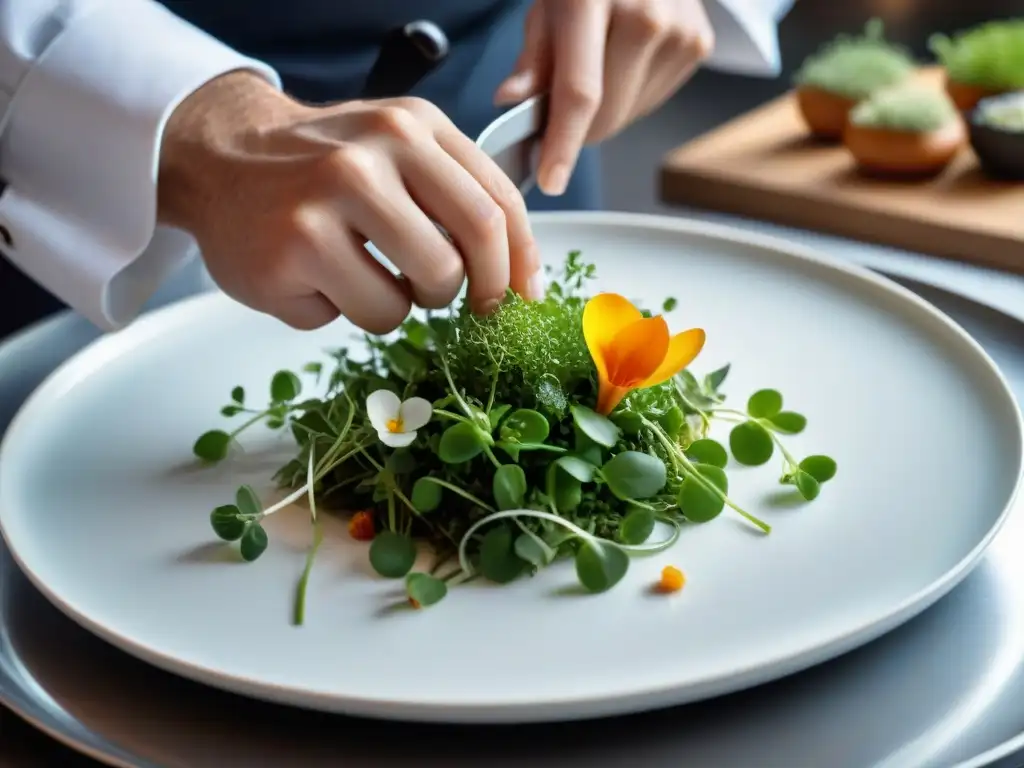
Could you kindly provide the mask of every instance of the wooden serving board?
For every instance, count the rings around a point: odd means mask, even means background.
[[[809,137],[792,94],[787,94],[671,152],[663,162],[660,177],[662,198],[665,202],[715,210],[1020,273],[1024,273],[1024,183],[993,181],[982,173],[968,145],[941,177],[923,181],[886,181],[860,176],[844,146],[819,143]],[[927,69],[920,77],[941,88],[941,74]]]

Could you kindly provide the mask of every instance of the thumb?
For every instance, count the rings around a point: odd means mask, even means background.
[[[540,89],[547,62],[550,57],[548,31],[543,9],[545,4],[539,0],[532,6],[526,20],[523,48],[517,61],[512,74],[500,84],[495,93],[494,101],[497,106],[505,106],[522,101],[536,94]]]

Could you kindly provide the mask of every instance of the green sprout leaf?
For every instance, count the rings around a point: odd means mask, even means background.
[[[749,415],[755,418],[769,418],[781,412],[783,404],[783,400],[782,396],[778,391],[770,389],[763,389],[754,393],[749,399],[747,405],[747,411]]]
[[[525,531],[515,538],[514,550],[517,557],[537,568],[545,567],[554,561],[557,552],[548,543],[531,532]]]
[[[428,477],[421,477],[416,480],[413,486],[410,499],[416,510],[422,514],[428,513],[435,510],[440,506],[443,495],[443,490],[441,486],[436,483],[431,481]]]
[[[653,510],[642,508],[635,508],[624,517],[620,525],[619,536],[623,543],[629,545],[640,545],[647,541],[653,532],[656,520]]]
[[[799,465],[799,468],[812,477],[819,483],[823,483],[827,482],[833,478],[837,471],[837,465],[834,459],[828,456],[822,455],[813,455],[802,460]]]
[[[489,421],[491,429],[493,430],[497,428],[505,415],[509,412],[512,406],[505,404],[493,406],[489,414]]]
[[[696,462],[717,467],[724,468],[728,462],[728,455],[725,448],[718,442],[710,438],[704,438],[694,442],[686,449],[685,453],[687,457]]]
[[[427,370],[427,362],[414,346],[405,340],[400,340],[384,348],[383,355],[388,364],[389,369],[397,376],[408,382],[417,381]]]
[[[206,462],[215,463],[223,460],[226,456],[232,439],[229,434],[221,430],[211,430],[201,435],[194,444],[193,453],[200,459]]]
[[[494,476],[492,485],[494,498],[499,510],[522,508],[528,488],[525,472],[521,467],[515,464],[506,464],[498,468]]]
[[[508,583],[520,575],[526,564],[515,554],[513,538],[511,533],[507,526],[501,525],[493,528],[484,536],[480,548],[480,569],[485,578],[493,582],[500,584]]]
[[[764,427],[755,422],[748,421],[738,425],[731,430],[729,440],[731,450],[735,459],[742,464],[749,466],[760,466],[767,462],[772,456],[774,449],[774,444],[771,436]]]
[[[230,418],[237,415],[243,411],[242,407],[235,405],[229,405],[222,407],[220,412],[222,416]]]
[[[679,491],[677,501],[680,510],[687,519],[695,523],[706,523],[716,518],[724,508],[724,499],[691,475],[684,479]],[[728,480],[726,474],[720,467],[704,464],[697,464],[694,468],[704,480],[720,490],[724,494],[728,494]]]
[[[246,528],[246,523],[239,519],[239,509],[234,505],[224,505],[216,508],[211,512],[210,518],[211,526],[218,537],[226,541],[235,541],[241,538]]]
[[[705,388],[715,393],[722,385],[726,379],[730,370],[730,366],[728,364],[708,374],[705,378]]]
[[[282,370],[275,373],[271,381],[270,390],[272,400],[277,403],[291,402],[301,393],[302,387],[301,379],[294,373],[287,370]]]
[[[812,475],[802,469],[797,469],[793,477],[793,481],[801,496],[808,501],[813,501],[820,493],[821,485]]]
[[[624,577],[629,568],[629,557],[621,548],[595,539],[583,542],[575,557],[576,572],[580,582],[589,592],[598,593],[607,591]]]
[[[625,451],[612,457],[601,469],[601,475],[613,494],[623,500],[639,500],[653,497],[663,489],[667,481],[667,471],[664,463],[657,457],[637,451]]]
[[[446,429],[442,435],[438,450],[438,455],[443,462],[450,464],[460,464],[470,461],[483,451],[485,444],[479,429],[471,424],[460,422]]]
[[[240,553],[243,560],[250,562],[254,561],[261,556],[268,546],[269,541],[266,531],[259,523],[253,522],[246,525],[244,532],[240,540]]]
[[[572,455],[565,455],[556,460],[555,464],[561,469],[582,483],[592,482],[597,468],[592,464],[579,457]]]
[[[643,426],[643,418],[638,414],[631,411],[622,410],[614,413],[610,417],[613,423],[621,429],[622,433],[631,436],[639,434]]]
[[[662,310],[666,313],[671,312],[678,306],[678,300],[672,297],[670,297],[665,299],[662,306]]]
[[[263,507],[255,490],[250,485],[244,485],[239,487],[236,493],[236,505],[238,509],[243,515],[255,517],[261,514]]]
[[[500,436],[503,441],[530,444],[543,443],[549,434],[550,426],[544,415],[536,411],[528,409],[517,409],[506,418],[500,429]]]
[[[595,443],[606,448],[611,448],[615,446],[621,434],[621,430],[609,419],[583,406],[576,405],[571,408],[572,415],[576,424],[584,435]]]
[[[444,581],[428,574],[420,572],[411,572],[406,577],[406,589],[408,598],[420,607],[428,607],[437,603],[447,595],[447,586]]]
[[[245,397],[245,392],[244,388],[240,386],[237,386],[232,389],[231,394],[231,400],[239,405],[244,405]]]
[[[771,416],[766,419],[779,431],[791,434],[798,434],[806,428],[807,420],[803,415],[795,412],[783,411]]]
[[[392,531],[384,530],[377,534],[374,538],[369,549],[369,561],[374,570],[380,575],[386,578],[401,578],[407,575],[415,563],[417,552],[416,545],[412,538]]]

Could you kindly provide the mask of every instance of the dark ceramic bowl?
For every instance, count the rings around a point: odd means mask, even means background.
[[[1024,91],[985,98],[968,114],[969,134],[970,142],[984,171],[995,178],[1024,181],[1024,129],[1013,130],[986,122],[984,115],[986,110],[1002,103],[1016,103],[1024,105]]]

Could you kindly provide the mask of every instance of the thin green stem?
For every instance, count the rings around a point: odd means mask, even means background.
[[[645,425],[655,434],[666,449],[671,453],[675,453],[678,459],[687,471],[689,476],[705,490],[717,495],[728,506],[744,518],[767,534],[771,532],[771,526],[752,515],[737,505],[717,486],[704,478],[685,454],[664,433],[659,426],[645,417],[641,417]]]
[[[450,419],[459,422],[473,425],[475,423],[467,418],[443,409],[434,409],[433,413],[438,416]]]
[[[451,483],[432,476],[424,476],[422,480],[436,484],[453,492],[465,499],[475,504],[489,513],[493,513],[496,511],[492,506],[478,498],[472,494]]]
[[[484,452],[487,457],[497,469],[501,469],[502,464],[492,451],[489,446],[484,446]]]
[[[297,585],[293,618],[294,626],[300,626],[304,623],[306,599],[309,579],[316,555],[323,540],[323,533],[319,524],[315,524],[313,528],[314,532],[312,545],[307,555],[303,571]]]
[[[239,434],[268,415],[269,415],[269,410],[258,412],[251,418],[238,427],[233,431],[229,433],[229,437],[233,439]]]
[[[458,556],[460,567],[465,574],[474,574],[469,562],[466,550],[472,535],[484,525],[503,519],[526,517],[546,520],[560,525],[584,541],[594,544],[601,543],[616,547],[624,551],[641,554],[648,554],[663,551],[671,546],[678,540],[681,530],[677,523],[673,523],[673,533],[668,539],[649,545],[627,545],[596,536],[558,515],[539,510],[529,509],[515,509],[495,512],[476,522],[464,533],[459,545]]]

